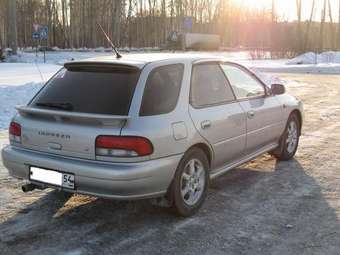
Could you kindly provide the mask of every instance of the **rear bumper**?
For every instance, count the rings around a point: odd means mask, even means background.
[[[29,179],[29,166],[36,166],[44,168],[58,170],[75,174],[75,182],[76,190],[65,189],[66,191],[102,197],[117,199],[138,199],[156,197],[161,196],[165,194],[173,178],[176,169],[182,155],[177,155],[164,158],[135,163],[113,163],[62,157],[52,155],[19,148],[9,145],[2,150],[2,156],[4,165],[8,169],[11,176],[27,180]]]

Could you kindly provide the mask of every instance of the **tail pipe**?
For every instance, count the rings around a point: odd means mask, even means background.
[[[32,191],[37,188],[37,186],[31,183],[27,183],[29,184],[22,185],[22,191],[26,193],[27,192]]]

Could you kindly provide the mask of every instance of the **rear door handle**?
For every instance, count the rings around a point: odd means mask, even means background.
[[[254,111],[250,111],[247,113],[248,117],[249,118],[253,118],[255,116],[255,112]]]
[[[202,121],[201,124],[202,129],[205,129],[210,127],[211,125],[211,121],[209,120],[204,120],[206,121]]]

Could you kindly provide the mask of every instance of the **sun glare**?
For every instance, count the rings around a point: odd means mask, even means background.
[[[296,15],[296,9],[295,0],[274,0],[276,12],[280,17],[284,18],[288,18],[289,20],[290,16],[292,16]],[[234,3],[242,7],[247,7],[251,9],[258,9],[260,10],[265,9],[270,10],[272,7],[272,0],[234,0]]]
[[[296,0],[274,0],[275,6],[275,11],[277,15],[280,20],[292,20],[296,19]],[[233,0],[234,3],[242,7],[245,7],[257,9],[264,9],[271,10],[272,6],[272,0]],[[303,0],[302,19],[309,19],[312,6],[312,0],[304,1]],[[323,7],[323,1],[319,0],[315,0],[315,6],[314,15],[313,19],[320,20],[320,14]],[[333,17],[337,18],[338,14],[337,10],[339,10],[339,0],[330,0],[330,4],[332,8]]]
[[[236,0],[240,5],[247,6],[247,7],[261,9],[266,8],[271,5],[271,0]]]

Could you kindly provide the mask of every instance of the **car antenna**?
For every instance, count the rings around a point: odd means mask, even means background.
[[[122,57],[115,46],[110,38],[104,30],[100,23],[97,23],[100,28],[104,34],[107,40],[111,45],[116,55],[117,60],[118,59]]]

